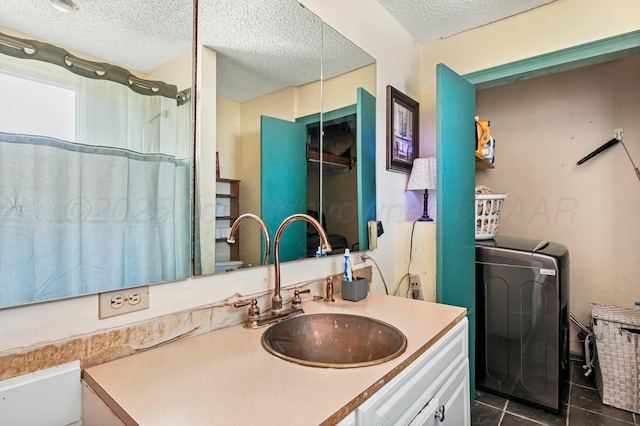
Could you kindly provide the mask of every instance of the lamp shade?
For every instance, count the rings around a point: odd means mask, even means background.
[[[417,158],[414,160],[411,173],[407,187],[407,190],[415,190],[436,189],[436,157],[429,157],[427,158]]]

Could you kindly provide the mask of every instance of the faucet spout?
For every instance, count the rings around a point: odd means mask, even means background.
[[[280,313],[283,309],[283,304],[281,294],[280,264],[279,247],[282,234],[287,226],[293,222],[299,220],[304,220],[313,225],[322,240],[323,250],[327,252],[331,252],[331,247],[326,233],[318,221],[312,217],[306,214],[294,214],[285,219],[278,229],[277,229],[274,241],[274,257],[275,279],[275,290],[272,299],[272,313]]]
[[[240,216],[235,220],[233,224],[228,238],[227,239],[227,243],[231,244],[235,244],[235,236],[238,230],[240,224],[246,219],[253,219],[259,224],[264,236],[265,244],[265,249],[264,254],[263,265],[268,264],[270,253],[270,239],[268,230],[265,223],[261,218],[256,215],[249,213],[247,213]]]

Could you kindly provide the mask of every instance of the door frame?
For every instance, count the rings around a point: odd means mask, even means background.
[[[640,54],[640,30],[638,30],[547,53],[462,75],[466,79],[480,89],[502,85],[555,73],[597,64]]]
[[[640,54],[640,30],[638,30],[555,51],[465,74],[461,76],[479,89],[503,85],[518,81],[539,77],[586,66],[593,65]],[[436,274],[436,290],[438,294],[442,294],[442,278],[441,274]],[[438,219],[436,223],[437,240],[441,242],[443,238],[441,225]],[[438,205],[442,205],[444,197],[443,191],[436,191],[436,197]],[[437,250],[437,256],[455,256],[455,254]],[[473,404],[474,396],[472,391],[471,401]],[[438,244],[438,250],[443,244]],[[475,346],[471,345],[470,349]]]

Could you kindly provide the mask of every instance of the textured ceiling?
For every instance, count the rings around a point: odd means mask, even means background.
[[[418,43],[423,44],[509,17],[551,2],[555,0],[377,0]]]
[[[144,72],[149,71],[189,48],[192,42],[192,2],[188,0],[146,0],[142,1],[120,0],[75,0],[80,10],[71,14],[63,13],[50,6],[48,0],[0,0],[0,26],[23,32],[29,36],[42,39],[67,49],[71,49],[101,58],[106,61]]]
[[[199,0],[199,43],[218,51],[218,93],[233,100],[242,101],[286,87],[319,80],[322,60],[323,77],[328,78],[376,62],[373,58],[328,26],[295,0]],[[192,46],[192,0],[74,0],[80,9],[74,14],[65,14],[51,7],[46,0],[0,0],[0,25],[75,51],[134,70],[149,72]],[[456,1],[434,0],[378,0],[417,41],[423,43],[481,25],[547,3],[551,0],[460,0]]]
[[[223,96],[240,101],[287,87],[319,80],[322,60],[323,78],[330,78],[375,62],[373,58],[328,26],[323,24],[319,18],[294,0],[257,0],[241,2],[237,0],[199,0],[199,24],[198,28],[200,43],[218,52],[218,87],[218,93]]]
[[[326,25],[316,16],[294,0],[199,0],[199,43],[218,51],[218,94],[237,101],[242,101],[283,88],[320,80],[321,59],[324,77],[328,78],[376,62],[373,58]],[[74,0],[80,10],[71,14],[62,13],[49,5],[47,0],[0,0],[0,25],[75,51],[134,70],[149,72],[192,46],[192,0],[147,0],[141,1],[119,0]]]

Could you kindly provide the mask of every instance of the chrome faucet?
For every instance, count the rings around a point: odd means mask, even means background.
[[[327,237],[326,233],[318,221],[312,217],[306,214],[294,214],[285,219],[278,229],[277,229],[274,241],[274,256],[275,278],[275,290],[272,299],[272,306],[271,311],[274,315],[283,311],[283,301],[280,293],[281,289],[280,268],[279,247],[282,234],[288,225],[297,220],[305,220],[315,227],[322,241],[322,250],[329,252],[332,250]]]
[[[235,244],[235,234],[236,234],[240,224],[242,222],[247,218],[255,220],[259,224],[264,236],[265,242],[265,250],[264,254],[263,265],[268,264],[270,253],[270,239],[268,230],[264,222],[261,218],[256,215],[249,213],[247,213],[240,216],[235,220],[233,224],[228,238],[227,239],[227,243],[231,244]]]

